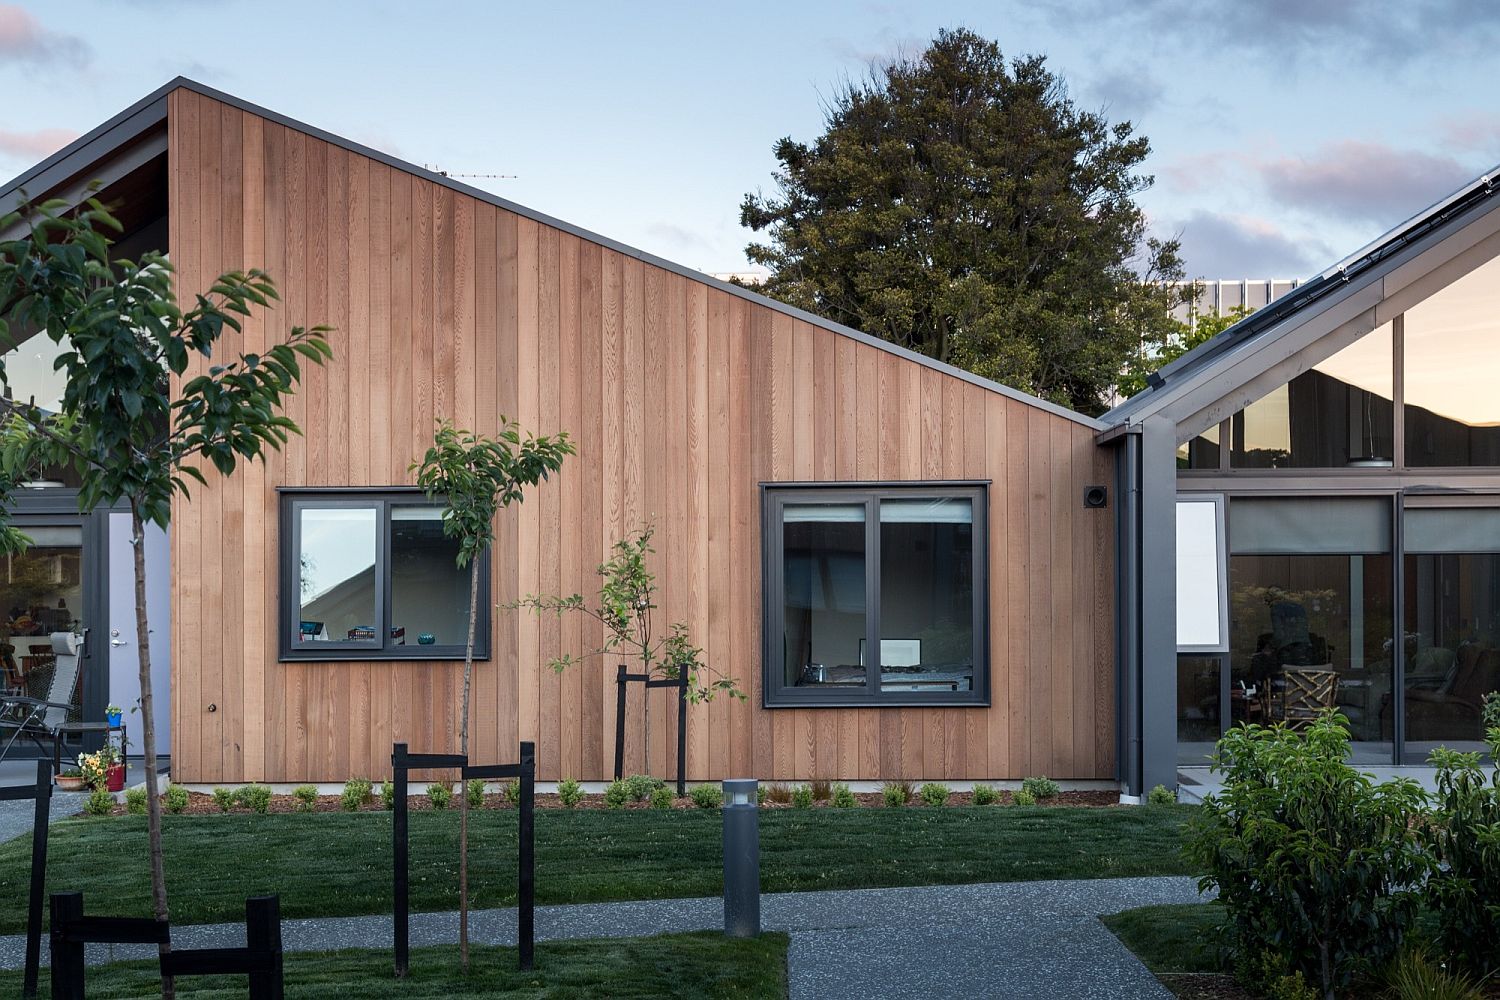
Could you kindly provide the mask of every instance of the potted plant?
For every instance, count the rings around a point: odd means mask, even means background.
[[[113,703],[107,706],[105,714],[107,724],[112,727],[117,727],[121,725],[122,715],[122,709],[117,705]]]
[[[60,791],[69,792],[82,792],[85,787],[85,779],[79,768],[75,767],[62,770],[55,780]]]
[[[113,746],[106,746],[94,753],[80,755],[78,759],[79,769],[84,780],[91,788],[116,792],[124,790],[125,768],[122,753]]]

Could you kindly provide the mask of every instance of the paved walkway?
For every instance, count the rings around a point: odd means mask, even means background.
[[[927,998],[1166,998],[1170,995],[1096,917],[1149,904],[1195,902],[1199,898],[1193,878],[1175,877],[1015,883],[773,894],[762,896],[762,926],[790,933],[789,969],[792,1000],[923,996]],[[692,899],[537,907],[537,940],[635,936],[723,928],[721,899]],[[391,947],[392,922],[389,915],[283,921],[283,940],[288,951]],[[478,944],[514,945],[516,934],[515,910],[503,909],[471,913],[471,940]],[[173,942],[183,948],[243,945],[243,925],[174,926]],[[413,947],[454,943],[457,935],[456,913],[413,914],[410,939]],[[154,956],[154,950],[138,946],[88,946],[90,963]],[[0,937],[0,969],[20,967],[24,937]]]

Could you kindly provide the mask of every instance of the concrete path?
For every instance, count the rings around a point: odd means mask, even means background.
[[[789,969],[792,1000],[923,996],[929,998],[1165,998],[1171,996],[1096,917],[1151,903],[1192,903],[1200,900],[1193,878],[1174,877],[1040,882],[771,894],[762,897],[762,926],[790,933]],[[723,928],[721,899],[691,899],[537,907],[537,940],[636,936]],[[392,923],[389,915],[283,921],[283,940],[288,951],[391,947]],[[173,927],[173,942],[181,948],[242,946],[243,926],[227,924]],[[516,934],[515,910],[499,909],[471,914],[471,940],[478,944],[514,945]],[[412,947],[456,942],[456,913],[413,914],[411,919]],[[90,963],[154,956],[154,950],[137,946],[89,946]],[[23,936],[0,937],[0,968],[17,969],[23,959]]]

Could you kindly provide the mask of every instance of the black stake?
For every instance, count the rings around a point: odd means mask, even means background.
[[[51,770],[46,760],[38,760],[37,765],[30,887],[22,998],[34,998],[37,992],[42,928],[42,915],[49,828],[49,805],[52,789]]]
[[[685,796],[685,752],[687,721],[688,689],[688,671],[679,664],[677,677],[678,685],[677,726],[677,794],[679,798]]]
[[[518,906],[518,944],[520,969],[524,971],[532,971],[534,964],[534,911],[535,877],[534,822],[535,746],[534,742],[524,741],[520,745],[520,786],[521,798],[519,811]]]
[[[392,756],[394,792],[393,812],[394,882],[393,890],[395,973],[397,978],[406,977],[409,965],[409,930],[408,921],[409,887],[408,801],[407,788],[407,743],[395,743]]]
[[[68,929],[82,919],[84,903],[82,892],[53,893],[50,902],[50,951],[51,993],[53,1000],[84,1000],[84,945],[83,941],[69,940]]]
[[[617,677],[617,706],[613,776],[615,780],[621,780],[623,775],[626,699],[627,667],[622,663],[618,668]]]

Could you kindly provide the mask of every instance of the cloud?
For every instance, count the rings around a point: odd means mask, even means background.
[[[1286,277],[1303,276],[1336,260],[1335,252],[1321,240],[1293,235],[1265,220],[1254,217],[1198,210],[1176,225],[1189,277],[1208,279]]]
[[[0,154],[6,155],[30,161],[41,160],[71,142],[79,136],[78,132],[67,129],[44,129],[26,132],[11,131],[0,129]]]
[[[1473,112],[1468,114],[1451,116],[1437,121],[1437,132],[1440,139],[1450,148],[1465,152],[1471,152],[1483,155],[1491,165],[1500,161],[1500,116],[1479,112]]]
[[[1376,141],[1344,140],[1323,146],[1311,157],[1299,158],[1287,157],[1263,161],[1254,167],[1269,194],[1282,204],[1325,217],[1378,223],[1387,227],[1419,211],[1473,178],[1477,172],[1454,158],[1408,149],[1398,149]]]
[[[1162,104],[1166,92],[1163,83],[1142,65],[1106,70],[1085,84],[1085,92],[1094,100],[1107,105],[1114,118],[1135,118],[1154,110]]]
[[[44,65],[60,63],[78,67],[88,62],[91,54],[87,43],[75,36],[51,31],[40,24],[32,14],[15,4],[0,3],[0,65],[11,64]]]
[[[647,225],[646,232],[652,240],[669,245],[672,249],[668,256],[675,254],[682,255],[712,252],[718,249],[717,245],[702,234],[677,224],[668,222],[657,222]]]

